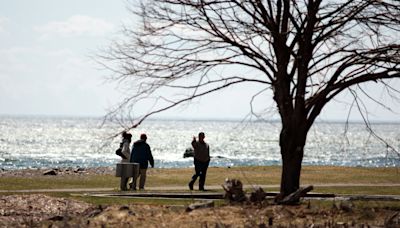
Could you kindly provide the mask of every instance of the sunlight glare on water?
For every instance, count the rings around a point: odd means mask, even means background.
[[[0,163],[2,169],[14,169],[40,167],[82,167],[113,166],[120,160],[115,151],[119,145],[120,137],[110,140],[110,136],[121,130],[114,126],[106,125],[100,128],[102,119],[98,118],[27,117],[18,117],[2,116],[0,120]],[[232,121],[199,121],[177,120],[150,120],[144,122],[139,128],[131,131],[134,141],[138,139],[141,133],[146,133],[155,159],[156,167],[166,168],[173,167],[192,167],[192,158],[182,158],[185,149],[190,147],[191,139],[203,130],[206,135],[206,141],[210,146],[212,159],[210,165],[224,167],[230,166],[277,165],[281,164],[278,138],[280,130],[280,122],[260,122],[244,123]],[[341,123],[316,123],[309,132],[305,149],[303,164],[310,165],[334,165],[343,166],[390,167],[400,165],[400,156],[367,131],[365,125],[361,123],[351,123],[345,135],[345,125]],[[396,150],[399,150],[400,124],[391,124],[386,123],[373,125],[374,131]]]

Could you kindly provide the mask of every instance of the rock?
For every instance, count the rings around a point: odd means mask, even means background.
[[[44,173],[43,171],[43,175],[57,175],[57,171],[54,169],[50,170],[46,170]]]
[[[103,212],[105,209],[102,205],[98,205],[98,206],[94,208],[90,208],[86,209],[86,210],[83,214],[87,217],[89,218],[94,217],[95,217]]]
[[[125,210],[129,210],[130,208],[129,207],[124,205],[125,206],[122,206],[118,209],[121,211]]]
[[[269,217],[268,220],[268,225],[271,226],[273,225],[273,217]]]
[[[337,207],[339,208],[337,209],[339,209],[346,212],[352,212],[353,208],[353,203],[349,201],[341,201]]]
[[[193,148],[187,148],[184,153],[183,156],[183,158],[192,157],[194,156],[194,152]]]
[[[194,152],[193,148],[187,148],[184,153],[183,156],[183,158],[194,157]],[[218,155],[216,156],[211,156],[211,158],[223,159],[227,158],[226,157]]]
[[[63,216],[57,215],[55,216],[50,218],[47,220],[54,221],[61,221],[65,218]]]
[[[76,173],[85,171],[85,169],[80,167],[79,167],[73,170],[75,171],[72,172]]]
[[[226,157],[218,155],[216,156],[211,156],[212,158],[225,159]]]

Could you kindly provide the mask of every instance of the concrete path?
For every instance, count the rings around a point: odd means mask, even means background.
[[[15,190],[0,190],[0,193],[29,193],[52,192],[112,192],[119,191],[117,186],[114,188],[75,188],[53,189],[37,189]],[[323,187],[400,187],[400,183],[382,183],[366,184],[344,183],[329,183],[327,184],[313,184],[314,188]],[[156,187],[146,187],[146,191],[189,191],[188,186],[158,186]],[[279,185],[244,185],[244,189],[251,189],[258,186],[264,189],[273,188],[279,188]],[[220,185],[216,185],[208,186],[206,184],[206,189],[211,190],[222,190],[222,187]],[[197,190],[196,185],[194,190]]]

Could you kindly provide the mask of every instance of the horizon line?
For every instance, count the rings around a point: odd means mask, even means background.
[[[147,120],[154,121],[211,121],[246,122],[271,122],[273,123],[277,122],[281,122],[281,120],[277,118],[268,120],[262,119],[253,119],[233,117],[199,117],[195,118],[175,117],[169,117],[163,116],[165,117],[151,117]],[[13,117],[30,118],[28,117],[37,118],[93,118],[104,119],[105,115],[87,115],[65,114],[14,114],[0,113],[0,117]],[[365,123],[364,120],[352,119],[354,120],[337,119],[333,119],[316,120],[315,123]],[[400,121],[386,120],[375,120],[373,119],[368,122],[371,123],[393,123],[400,124]]]

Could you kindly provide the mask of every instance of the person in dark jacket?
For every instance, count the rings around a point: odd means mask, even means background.
[[[139,163],[140,165],[139,171],[139,175],[135,178],[133,178],[132,189],[132,190],[136,190],[136,185],[137,179],[140,175],[139,188],[140,190],[144,190],[144,186],[146,181],[146,175],[149,162],[152,168],[154,168],[154,161],[151,150],[150,146],[146,143],[147,138],[146,134],[141,134],[140,136],[140,140],[134,142],[132,149],[130,160],[130,162]]]
[[[199,180],[199,190],[201,191],[205,191],[204,187],[206,178],[207,171],[209,164],[210,160],[209,149],[209,145],[204,141],[205,135],[202,131],[198,135],[198,141],[196,141],[196,137],[193,137],[192,143],[191,143],[194,150],[194,158],[195,174],[193,175],[191,180],[188,185],[190,190],[193,190],[193,186],[198,177],[200,177]]]

